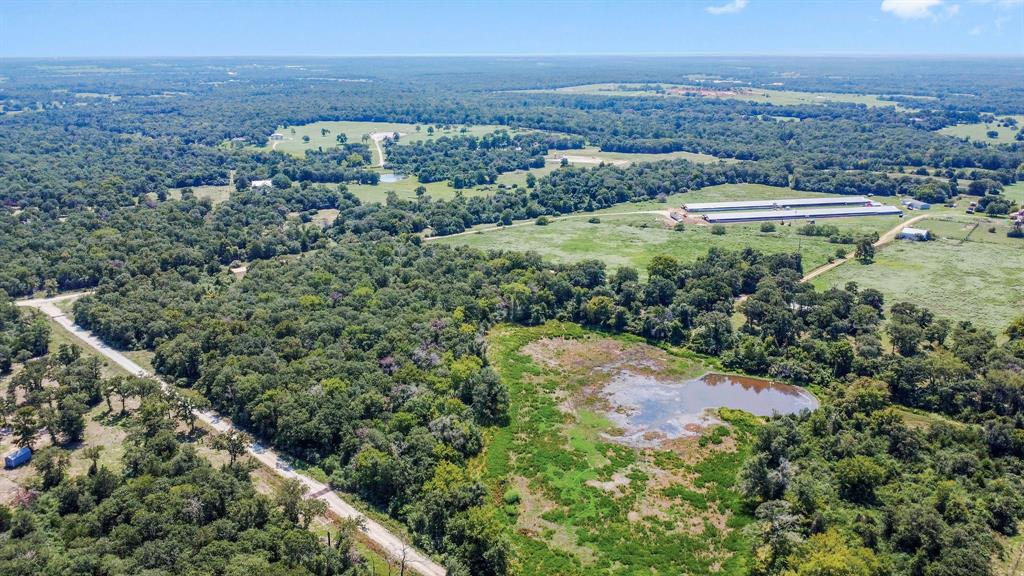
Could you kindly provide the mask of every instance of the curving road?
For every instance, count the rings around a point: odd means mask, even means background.
[[[423,553],[415,549],[377,522],[365,517],[355,508],[343,500],[326,485],[296,471],[276,452],[257,443],[248,448],[250,455],[282,478],[296,478],[306,486],[308,497],[320,499],[326,503],[329,511],[341,518],[365,518],[364,532],[367,538],[394,560],[424,576],[446,576],[446,570]],[[169,385],[116,350],[111,348],[93,334],[74,323],[55,303],[79,298],[92,292],[79,292],[47,298],[22,300],[16,301],[17,306],[36,308],[114,363],[132,374],[155,379],[164,390],[169,390]],[[233,429],[232,424],[214,411],[196,411],[197,418],[208,426],[221,433]]]

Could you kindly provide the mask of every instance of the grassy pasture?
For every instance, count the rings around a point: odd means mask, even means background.
[[[552,151],[547,157],[548,162],[559,163],[562,157],[567,158],[570,164],[592,165],[602,162],[623,165],[638,162],[650,162],[674,159],[684,159],[696,163],[714,163],[721,160],[726,162],[733,163],[739,161],[732,159],[721,159],[712,155],[679,151],[665,154],[609,152],[602,151],[597,147],[589,146],[581,149]]]
[[[444,136],[468,135],[481,136],[502,129],[516,133],[516,129],[495,125],[479,125],[473,126],[451,125],[444,128],[436,126],[433,134],[428,134],[429,124],[421,124],[418,132],[416,124],[383,122],[333,121],[323,121],[297,126],[280,126],[275,131],[283,135],[284,139],[276,142],[269,140],[261,147],[265,150],[274,149],[300,157],[309,149],[337,147],[337,134],[345,134],[350,142],[358,143],[363,142],[363,136],[381,132],[390,133],[398,132],[405,134],[398,142],[411,142],[431,140]],[[364,142],[370,147],[375,165],[379,160],[375,147],[370,139]],[[309,136],[309,142],[303,141],[303,136]],[[325,128],[329,133],[321,134]]]
[[[749,561],[749,544],[743,527],[751,521],[733,488],[738,468],[747,454],[756,419],[736,413],[720,414],[730,425],[714,427],[713,433],[666,447],[639,450],[607,439],[611,423],[598,411],[580,408],[564,409],[565,398],[578,398],[584,386],[609,375],[601,372],[606,354],[629,350],[633,357],[657,359],[672,374],[690,374],[704,371],[699,361],[654,348],[632,337],[607,337],[571,324],[553,322],[537,327],[498,326],[488,335],[488,358],[510,389],[510,425],[489,430],[485,450],[472,464],[497,500],[501,500],[515,555],[525,574],[597,575],[702,574],[745,575]],[[564,337],[580,348],[585,367],[573,361],[554,365],[536,360],[532,352]]]
[[[662,211],[689,202],[829,196],[769,186],[740,184],[717,186],[670,197],[668,203],[648,202],[625,204],[590,214],[555,220],[546,226],[526,225],[497,230],[481,228],[487,232],[434,240],[438,242],[469,245],[481,249],[505,249],[513,245],[520,250],[532,250],[561,262],[575,262],[587,259],[600,259],[612,268],[627,265],[643,269],[654,255],[669,254],[685,261],[691,261],[705,254],[712,245],[728,249],[752,247],[771,253],[800,251],[806,271],[825,263],[840,247],[851,253],[854,246],[829,243],[826,238],[799,235],[795,232],[801,224],[782,225],[777,223],[775,232],[761,232],[761,223],[730,224],[725,235],[713,235],[709,225],[687,223],[683,232],[675,231],[665,217],[657,214],[622,214],[637,211]],[[880,234],[898,224],[896,217],[864,217],[829,220],[825,223],[858,234],[876,232]],[[600,223],[594,224],[587,222],[591,216],[599,217]]]
[[[232,186],[196,186],[191,188],[197,199],[207,198],[214,204],[218,204],[226,201],[234,190]],[[181,198],[182,188],[168,189],[168,198],[177,200]]]
[[[988,123],[981,122],[951,126],[940,129],[939,133],[960,138],[968,138],[972,141],[996,144],[1013,143],[1020,129],[1024,129],[1024,115],[1006,116],[1015,118],[1017,122],[1017,131],[1000,125],[1000,120],[1005,117],[997,117],[996,121]],[[991,130],[997,132],[997,138],[989,138],[986,133]]]
[[[699,88],[717,91],[712,95],[704,96],[709,97],[744,100],[783,106],[837,102],[861,104],[872,107],[889,106],[902,107],[895,102],[882,99],[879,95],[855,94],[828,92],[805,92],[776,89],[733,87],[729,85],[699,87],[668,84],[659,84],[666,90],[685,88]],[[606,83],[565,87],[551,90],[532,90],[536,92],[553,92],[560,93],[626,97],[631,96],[662,97],[679,97],[671,92],[663,92],[656,90],[643,90],[640,84]],[[624,86],[630,88],[622,90]]]
[[[1007,220],[992,220],[957,216],[942,220],[930,218],[915,225],[934,231],[941,238],[931,242],[897,241],[877,251],[874,264],[864,265],[852,261],[826,273],[813,281],[818,288],[837,287],[854,280],[862,288],[876,288],[886,295],[887,303],[908,301],[928,307],[939,316],[968,321],[1000,332],[1024,308],[1024,241],[1007,237],[1008,224]]]
[[[376,202],[384,202],[389,191],[394,191],[399,198],[408,199],[415,197],[415,189],[420,186],[424,186],[427,190],[426,194],[432,198],[448,200],[452,199],[459,191],[445,182],[420,183],[415,177],[408,177],[397,182],[391,183],[380,183],[376,185],[350,183],[345,186],[365,203]],[[532,173],[539,178],[559,168],[558,164],[553,163],[541,168],[526,170],[520,170],[499,175],[495,184],[483,185],[461,189],[462,194],[466,196],[475,196],[491,194],[495,193],[501,186],[510,187],[517,185],[524,189],[526,185],[526,174]]]
[[[1024,180],[1004,188],[1003,195],[1012,200],[1018,204],[1024,204]]]

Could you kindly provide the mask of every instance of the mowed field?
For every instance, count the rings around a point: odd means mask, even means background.
[[[909,301],[930,308],[937,316],[960,320],[965,319],[999,332],[1014,318],[1020,315],[1024,302],[1024,240],[1007,238],[1008,220],[973,219],[965,215],[938,219],[929,218],[914,226],[931,230],[939,236],[939,240],[928,242],[897,241],[878,250],[874,263],[865,266],[853,260],[813,280],[819,289],[855,282],[862,288],[875,288],[885,293],[887,304],[902,301]]]
[[[363,137],[376,133],[399,133],[404,134],[398,142],[411,142],[431,140],[445,136],[469,135],[480,136],[503,129],[514,133],[518,130],[498,125],[477,125],[473,126],[455,125],[442,126],[438,125],[382,122],[332,121],[323,121],[303,125],[278,127],[276,131],[283,135],[283,140],[277,141],[268,140],[262,148],[266,150],[273,149],[298,156],[303,155],[307,149],[328,148],[337,146],[337,134],[345,134],[350,142],[359,143],[364,142]],[[375,147],[371,140],[365,140],[373,154],[375,165],[379,160]],[[429,133],[429,127],[434,127],[433,135]],[[308,142],[303,140],[304,135],[310,137]]]
[[[679,151],[661,154],[610,152],[602,151],[597,147],[591,146],[580,149],[554,151],[547,156],[548,162],[559,163],[564,157],[570,164],[585,165],[598,164],[602,162],[619,165],[626,165],[638,162],[650,162],[674,159],[683,159],[696,163],[704,164],[722,161],[730,163],[739,162],[734,159],[724,159],[706,154]]]
[[[688,93],[673,93],[672,90],[698,89],[711,91],[704,97],[744,100],[783,106],[837,102],[860,104],[873,107],[886,106],[902,107],[895,102],[882,99],[879,95],[826,92],[804,92],[776,89],[733,87],[728,84],[717,86],[695,86],[660,84],[666,91],[644,90],[641,84],[606,83],[572,86],[549,90],[531,90],[531,92],[549,92],[609,96],[680,97]]]
[[[495,184],[482,185],[461,189],[455,189],[445,181],[439,182],[421,183],[413,176],[407,177],[397,182],[391,183],[382,182],[375,185],[350,183],[346,184],[348,190],[357,196],[363,203],[384,202],[389,191],[394,191],[399,198],[407,199],[414,198],[416,188],[423,185],[427,190],[426,194],[434,199],[451,200],[460,191],[465,196],[476,196],[496,193],[502,187],[510,188],[514,186],[525,187],[527,173],[533,173],[537,179],[561,167],[556,163],[552,163],[542,168],[510,172],[499,175]]]
[[[711,234],[712,227],[705,224],[684,224],[685,230],[679,232],[663,214],[636,214],[642,211],[664,211],[687,202],[771,199],[799,197],[826,197],[830,195],[795,191],[791,189],[748,184],[716,186],[670,197],[667,203],[650,202],[625,204],[592,213],[554,220],[544,227],[531,224],[498,229],[491,227],[482,228],[481,232],[434,240],[438,242],[467,245],[482,249],[506,249],[513,246],[520,250],[532,250],[563,263],[592,259],[602,260],[610,267],[633,266],[643,270],[654,255],[669,254],[685,261],[691,261],[703,255],[713,246],[734,250],[752,247],[771,253],[801,252],[805,271],[822,265],[841,248],[851,253],[854,246],[829,243],[826,238],[805,236],[795,233],[801,223],[776,224],[774,232],[761,232],[761,223],[728,224],[724,235]],[[855,234],[886,231],[900,223],[895,216],[832,219],[824,222]],[[596,216],[601,220],[595,224],[587,220]]]
[[[961,124],[940,129],[938,133],[961,138],[969,138],[973,141],[998,144],[1015,142],[1015,138],[1024,125],[1024,114],[1015,116],[997,117],[996,122],[985,123],[981,122],[968,124]],[[1014,118],[1017,122],[1016,130],[1010,127],[1002,126],[1002,118]],[[987,131],[994,131],[998,134],[996,138],[991,138],[987,136]]]

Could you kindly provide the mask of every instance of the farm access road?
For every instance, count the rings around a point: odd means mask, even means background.
[[[342,499],[328,486],[294,470],[283,457],[271,449],[255,444],[248,447],[249,454],[280,477],[298,479],[307,489],[307,497],[316,498],[325,502],[330,512],[341,518],[361,518],[365,519],[364,532],[365,536],[391,558],[423,576],[446,576],[446,570],[423,553],[417,550],[379,523],[364,516],[354,507]],[[18,306],[35,308],[117,365],[134,375],[151,378],[157,381],[164,391],[171,390],[169,385],[118,351],[111,348],[91,332],[77,325],[57,306],[57,302],[75,299],[92,292],[81,292],[61,295],[49,298],[31,299],[15,301]],[[196,411],[197,418],[220,434],[235,429],[231,423],[213,411]]]

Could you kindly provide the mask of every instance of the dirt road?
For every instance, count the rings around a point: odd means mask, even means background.
[[[112,349],[89,331],[78,326],[56,306],[56,302],[76,299],[90,293],[80,292],[48,298],[22,300],[15,302],[20,306],[38,309],[101,354],[130,373],[140,376],[154,378],[165,391],[169,388],[167,384],[116,350]],[[324,501],[332,513],[342,518],[364,517],[358,510],[343,500],[326,485],[293,470],[286,460],[273,450],[254,444],[248,450],[251,456],[281,477],[298,479],[306,486],[308,495]],[[365,535],[391,558],[404,563],[407,568],[426,576],[445,576],[446,570],[441,566],[375,521],[365,518]],[[196,411],[197,418],[220,433],[233,429],[232,424],[213,411]]]
[[[379,132],[370,134],[370,137],[374,144],[377,152],[378,161],[377,166],[383,168],[385,163],[385,157],[383,147],[381,143],[386,139],[394,137],[395,132]],[[407,134],[399,132],[399,137],[404,136]]]
[[[881,235],[878,240],[874,243],[874,247],[880,247],[893,241],[897,236],[900,230],[905,227],[910,226],[921,220],[925,219],[929,215],[920,215],[905,221],[901,221],[898,225]],[[836,260],[818,267],[805,274],[800,282],[807,282],[825,273],[854,258],[852,254],[845,258]]]

